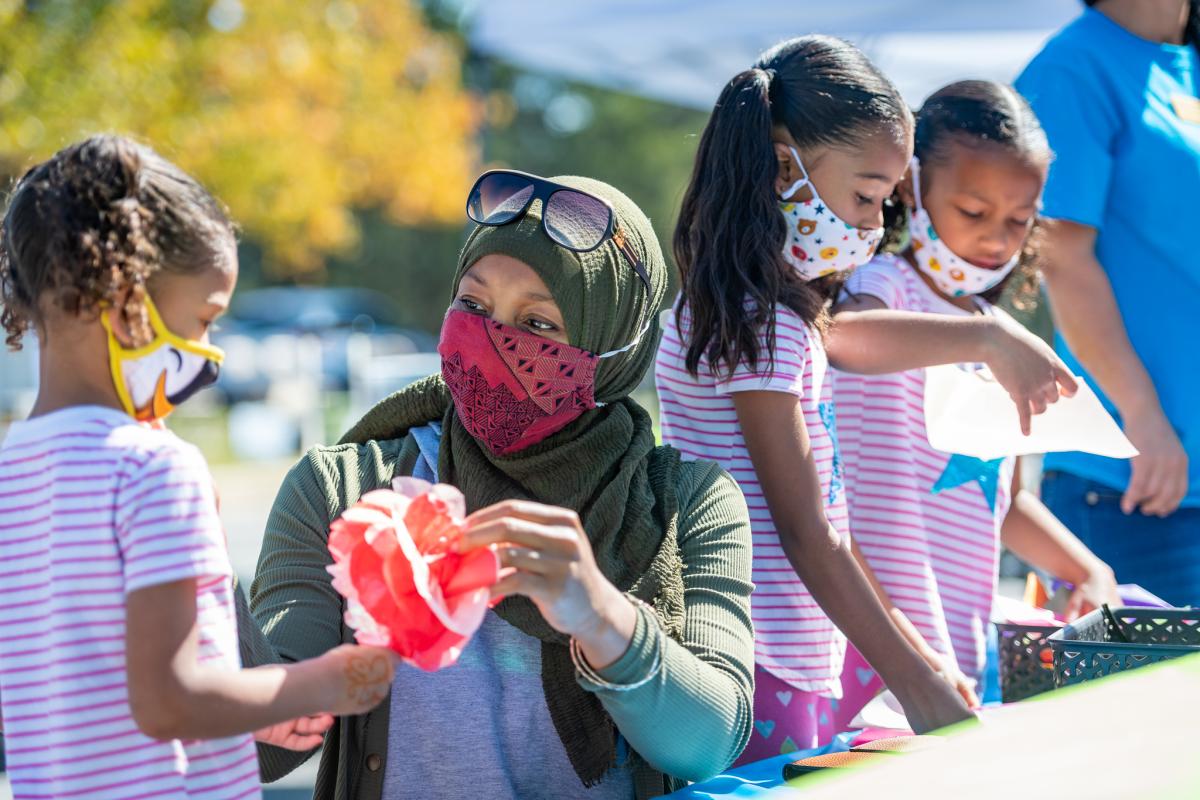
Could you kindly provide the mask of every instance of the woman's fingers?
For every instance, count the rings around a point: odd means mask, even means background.
[[[513,544],[566,557],[578,552],[579,538],[574,529],[561,526],[553,527],[509,516],[477,524],[463,533],[460,549],[467,550],[497,544]]]
[[[1187,484],[1186,475],[1182,476],[1172,468],[1164,469],[1156,465],[1147,481],[1145,492],[1146,497],[1140,504],[1142,514],[1166,517],[1175,511],[1187,492]]]
[[[1130,482],[1121,500],[1120,507],[1124,514],[1132,514],[1144,502],[1153,496],[1152,477],[1153,468],[1152,463],[1148,464],[1140,457],[1135,457],[1132,462],[1131,477]]]
[[[497,555],[502,568],[511,568],[539,575],[556,575],[562,573],[568,567],[571,562],[558,556],[530,548],[510,545],[497,548]]]
[[[467,517],[465,521],[468,529],[496,520],[511,517],[526,520],[531,522],[579,527],[579,517],[573,510],[522,500],[508,500],[493,505],[475,512]]]
[[[331,727],[334,721],[334,717],[329,714],[323,713],[299,718],[295,720],[295,732],[302,735],[322,734]]]
[[[492,598],[503,597],[509,595],[522,595],[536,601],[546,596],[548,586],[547,581],[543,576],[517,570],[502,577],[490,590]]]

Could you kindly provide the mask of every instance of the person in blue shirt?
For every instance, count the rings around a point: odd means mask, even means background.
[[[1191,354],[1200,338],[1200,257],[1195,230],[1200,218],[1200,4],[1197,0],[1091,0],[1081,16],[1057,33],[1027,67],[1015,85],[1034,107],[1056,154],[1044,194],[1044,216],[1050,220],[1044,243],[1044,278],[1058,332],[1056,345],[1067,364],[1096,388],[1141,454],[1129,462],[1073,452],[1047,456],[1043,493],[1046,504],[1125,582],[1138,583],[1177,605],[1200,604],[1200,368]]]

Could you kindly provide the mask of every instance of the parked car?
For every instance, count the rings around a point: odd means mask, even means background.
[[[274,380],[313,366],[318,353],[321,388],[340,391],[348,389],[350,348],[367,341],[373,354],[396,355],[434,351],[437,342],[429,333],[400,326],[390,302],[379,293],[366,289],[319,287],[270,287],[237,293],[229,313],[220,322],[211,339],[228,352],[217,387],[229,402],[265,399]]]

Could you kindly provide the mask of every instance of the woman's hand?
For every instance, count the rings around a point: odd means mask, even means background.
[[[1131,479],[1121,501],[1121,508],[1124,513],[1131,514],[1140,507],[1143,514],[1165,517],[1176,510],[1188,491],[1188,456],[1170,423],[1157,405],[1153,410],[1126,416],[1124,420],[1125,433],[1140,453],[1131,460]]]
[[[984,360],[999,384],[1007,390],[1017,407],[1022,433],[1029,435],[1031,416],[1044,412],[1049,404],[1056,402],[1060,396],[1073,396],[1077,389],[1077,382],[1065,365],[1048,345],[1005,314],[991,316],[992,327],[986,341]]]
[[[326,713],[301,717],[255,731],[254,737],[257,742],[295,751],[305,752],[320,746],[323,742],[325,732],[333,725],[334,717]]]
[[[593,668],[602,669],[616,661],[626,650],[632,638],[636,622],[636,610],[630,601],[600,573],[577,514],[571,510],[525,501],[512,500],[500,503],[476,512],[468,517],[460,549],[465,550],[488,546],[495,547],[502,569],[501,578],[492,590],[494,598],[509,594],[524,595],[534,602],[545,619],[556,630],[575,639]]]

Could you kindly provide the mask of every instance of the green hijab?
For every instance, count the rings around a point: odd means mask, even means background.
[[[612,240],[587,253],[574,253],[552,242],[541,228],[541,205],[536,202],[521,221],[498,227],[476,226],[464,246],[452,286],[455,290],[466,271],[486,254],[505,254],[529,264],[546,284],[562,313],[571,345],[596,353],[611,352],[636,342],[627,351],[599,361],[594,395],[602,406],[589,411],[550,438],[511,455],[495,456],[460,424],[440,375],[428,378],[383,400],[344,436],[343,443],[397,438],[435,418],[444,421],[438,477],[462,490],[472,511],[510,498],[528,499],[577,511],[602,573],[619,589],[651,604],[669,636],[681,638],[684,619],[682,568],[676,537],[678,454],[669,448],[656,448],[650,417],[627,396],[639,385],[654,359],[659,335],[658,314],[667,290],[667,272],[661,249],[648,219],[626,195],[599,181],[578,177],[559,177],[553,180],[605,199],[614,209],[617,225],[644,264],[651,282],[648,289]],[[530,600],[513,595],[494,609],[508,623],[541,641],[543,686],[550,715],[576,772],[586,787],[596,784],[615,761],[616,727],[596,696],[578,686],[565,637],[549,626]],[[663,792],[664,779],[637,756],[635,774],[639,798]],[[410,471],[418,450],[410,435],[403,446],[398,471]]]

